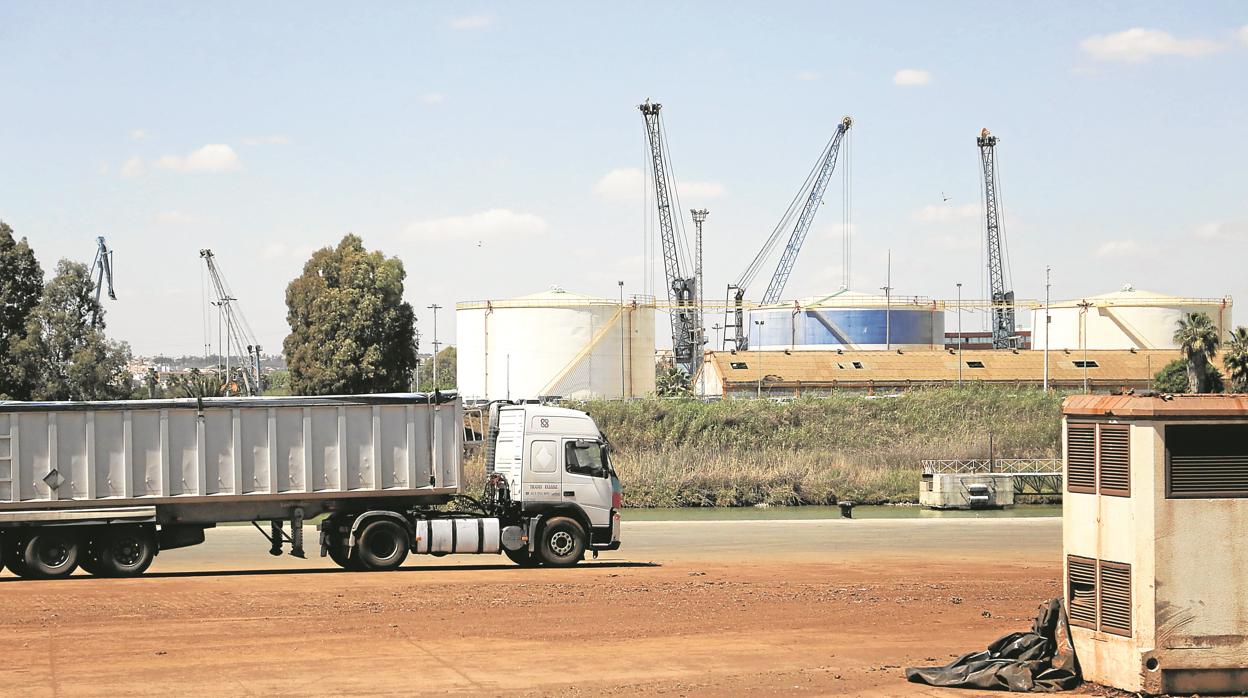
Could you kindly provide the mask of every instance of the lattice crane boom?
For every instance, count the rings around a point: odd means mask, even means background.
[[[260,360],[261,348],[241,311],[235,304],[238,299],[233,296],[215,259],[212,249],[202,249],[199,254],[205,262],[215,298],[213,302],[220,314],[220,321],[224,324],[225,346],[219,348],[225,362],[225,383],[228,389],[231,380],[230,359],[233,347],[237,347],[240,357],[240,361],[237,367],[245,389],[251,395],[259,395],[262,391],[260,375]],[[247,355],[247,366],[242,366],[241,355],[245,348]]]
[[[1006,287],[1005,266],[1001,229],[995,149],[998,139],[984,128],[977,140],[982,162],[985,193],[985,208],[987,239],[987,267],[992,308],[992,342],[994,348],[1013,348],[1017,343],[1015,320],[1014,292]]]
[[[650,149],[651,170],[653,178],[668,298],[671,308],[670,315],[674,362],[679,369],[692,376],[701,360],[701,348],[695,338],[701,336],[701,319],[696,311],[697,279],[686,274],[673,210],[674,186],[670,173],[666,146],[660,116],[662,105],[648,101],[638,107],[644,117],[647,139]]]
[[[100,235],[97,239],[97,251],[91,269],[91,277],[94,281],[95,291],[95,309],[92,315],[92,327],[99,326],[100,316],[100,304],[102,291],[107,288],[107,297],[111,300],[117,300],[113,284],[113,251],[108,248],[104,237]]]

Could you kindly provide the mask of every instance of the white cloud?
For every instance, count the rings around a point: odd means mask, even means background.
[[[483,28],[493,23],[495,16],[492,14],[483,14],[471,15],[454,18],[449,22],[451,28],[459,30],[470,30]]]
[[[421,94],[419,98],[422,103],[430,105],[435,105],[443,103],[445,101],[445,97],[444,93],[432,92]]]
[[[144,140],[150,135],[143,129],[134,129],[130,131],[129,135],[132,140],[139,141]]]
[[[1248,221],[1212,221],[1197,227],[1192,233],[1193,237],[1199,240],[1211,242],[1240,242],[1248,240]]]
[[[965,204],[961,205],[928,205],[912,214],[912,220],[925,223],[944,222],[974,218],[980,216],[980,207],[976,204]]]
[[[156,223],[164,225],[182,225],[192,223],[193,219],[190,215],[177,211],[161,211],[156,217]]]
[[[124,178],[133,178],[142,175],[145,171],[145,166],[142,160],[139,156],[135,155],[127,159],[122,165],[120,169],[120,176]]]
[[[1099,60],[1133,63],[1141,63],[1157,56],[1174,55],[1192,57],[1201,56],[1221,50],[1223,46],[1217,42],[1201,38],[1179,39],[1163,30],[1136,27],[1112,34],[1091,36],[1081,41],[1080,45],[1084,52]]]
[[[639,168],[619,168],[609,172],[598,180],[594,187],[594,192],[602,198],[617,201],[637,201],[642,195],[646,174]],[[682,181],[677,184],[677,190],[682,197],[705,199],[722,197],[727,193],[725,188],[721,183],[704,181]]]
[[[166,155],[157,160],[156,165],[162,168],[182,172],[223,172],[241,169],[241,164],[237,155],[230,146],[222,144],[208,144],[184,156]]]
[[[1238,29],[1235,35],[1241,43],[1248,45],[1248,24]]]
[[[931,82],[931,75],[929,71],[918,69],[902,69],[897,71],[893,77],[893,83],[897,85],[906,86],[914,86],[925,85]]]
[[[515,212],[508,209],[492,209],[483,212],[459,216],[453,216],[414,222],[405,227],[405,233],[412,238],[431,241],[440,241],[454,238],[465,239],[508,238],[543,236],[548,227],[546,220],[535,214]]]
[[[241,141],[243,145],[253,146],[262,145],[288,145],[291,141],[287,136],[278,134],[268,136],[244,139]]]
[[[1142,245],[1135,240],[1111,240],[1099,245],[1095,251],[1096,256],[1104,258],[1115,257],[1129,257],[1152,256],[1157,252],[1154,248]]]
[[[795,76],[795,79],[799,81],[816,81],[821,79],[821,74],[813,70],[808,69],[799,71]]]

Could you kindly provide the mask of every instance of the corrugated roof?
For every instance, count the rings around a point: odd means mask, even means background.
[[[1063,404],[1063,413],[1072,416],[1107,416],[1132,418],[1165,417],[1248,417],[1248,395],[1180,395],[1153,397],[1127,395],[1111,396],[1080,395],[1067,397]]]
[[[882,385],[931,382],[954,382],[958,380],[958,355],[956,350],[852,351],[746,351],[735,353],[709,352],[706,359],[728,385],[755,383],[763,376],[766,386],[802,385],[806,386],[864,384]],[[1044,369],[1044,352],[1032,350],[962,350],[962,380],[967,381],[994,382],[1040,382]],[[1088,350],[1086,354],[1088,380],[1098,385],[1147,381],[1166,364],[1180,357],[1178,350]],[[1050,380],[1057,383],[1083,382],[1085,370],[1078,362],[1085,361],[1084,351],[1050,351]]]

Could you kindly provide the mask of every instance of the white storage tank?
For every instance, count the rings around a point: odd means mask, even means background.
[[[456,305],[457,386],[464,399],[468,402],[500,399],[523,400],[551,397],[577,399],[635,397],[655,392],[655,304],[652,297],[632,296],[623,302],[554,289],[513,299],[462,302]]]
[[[767,350],[826,350],[830,349],[863,350],[944,348],[944,312],[930,299],[914,296],[896,296],[872,295],[842,290],[834,294],[758,307],[747,311],[745,320],[750,349]]]
[[[1231,327],[1232,298],[1187,298],[1140,290],[1127,283],[1120,291],[1080,299],[1052,302],[1049,309],[1048,345],[1050,349],[1177,349],[1173,336],[1179,321],[1186,313],[1205,312],[1224,335]],[[1032,350],[1039,350],[1045,347],[1045,308],[1039,307],[1032,311]]]

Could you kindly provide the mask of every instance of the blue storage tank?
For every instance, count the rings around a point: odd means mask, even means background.
[[[750,349],[767,350],[817,350],[840,349],[870,350],[899,349],[938,349],[944,347],[944,314],[931,299],[913,296],[891,296],[862,294],[844,290],[831,295],[806,299],[749,309],[746,314]]]

